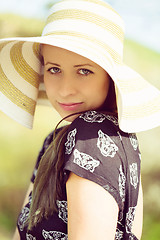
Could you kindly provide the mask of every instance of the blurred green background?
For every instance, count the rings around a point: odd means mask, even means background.
[[[38,106],[37,108],[33,130],[29,130],[21,126],[0,112],[0,240],[8,240],[12,238],[16,223],[16,219],[20,209],[27,189],[39,149],[40,150],[43,140],[48,134],[53,129],[60,119],[58,115],[51,108]],[[160,148],[160,126],[159,128],[138,134],[140,148],[142,155],[142,180],[144,195],[144,223],[142,240],[160,240],[160,156],[159,152]],[[150,82],[160,89],[160,54],[137,43],[129,39],[125,40],[125,49],[124,54],[126,63],[131,66]],[[35,19],[24,18],[19,16],[7,14],[0,14],[0,38],[14,36],[35,36],[40,35],[44,25],[43,21]]]

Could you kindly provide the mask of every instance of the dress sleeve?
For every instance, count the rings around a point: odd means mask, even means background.
[[[118,131],[117,122],[116,118],[115,118],[98,113],[94,112],[89,113],[87,112],[80,116],[75,120],[74,120],[70,126],[65,144],[65,164],[64,169],[68,178],[70,171],[81,177],[85,178],[94,182],[100,185],[112,195],[116,201],[118,205],[121,212],[123,208],[123,202],[121,194],[121,190],[122,184],[120,183],[121,179],[122,171],[124,176],[125,172],[125,165],[126,157],[122,146],[121,139],[120,135]],[[125,191],[125,187],[123,183],[123,192]]]

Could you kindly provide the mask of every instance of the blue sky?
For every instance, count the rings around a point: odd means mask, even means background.
[[[131,38],[160,52],[160,0],[135,0],[131,1],[127,0],[105,0],[109,3],[120,13],[124,20],[126,25],[126,36]],[[52,1],[48,0],[0,0],[0,12],[9,12],[22,15],[28,17],[46,18],[47,12],[46,5]]]
[[[0,0],[0,12],[8,12],[20,14],[24,16],[31,17],[36,16],[34,17],[44,18],[46,13],[45,9],[45,5],[50,1],[48,0]]]

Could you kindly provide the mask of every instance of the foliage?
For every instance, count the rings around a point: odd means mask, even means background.
[[[31,131],[19,125],[0,112],[0,142],[1,146],[0,155],[0,233],[0,239],[5,240],[10,240],[16,223],[17,216],[23,201],[24,197],[34,165],[37,154],[41,146],[43,140],[49,132],[53,130],[60,118],[54,111],[48,107],[41,107],[37,107],[34,127],[32,131]],[[138,135],[142,157],[142,180],[144,192],[144,227],[142,240],[156,240],[160,239],[160,232],[159,228],[160,220],[160,204],[159,200],[160,192],[160,174],[159,149],[160,145],[159,140],[160,132],[160,128],[158,128],[139,134]],[[125,62],[139,72],[149,81],[160,89],[160,84],[159,80],[160,72],[160,54],[157,53],[130,40],[126,40],[125,43],[125,49],[124,54]],[[4,15],[0,15],[0,37],[19,36],[35,36],[40,34],[45,23],[41,20],[29,19],[13,15]]]
[[[142,74],[145,79],[160,89],[160,83],[159,79],[160,73],[160,67],[159,69],[160,63],[160,53],[156,52],[155,51],[135,42],[131,40],[127,39],[125,42],[124,55],[124,60],[127,64],[133,68],[138,72]]]
[[[24,18],[20,16],[16,15],[8,14],[0,14],[0,38],[11,37],[23,37],[38,36],[41,32],[43,28],[44,25],[44,21],[37,19]]]

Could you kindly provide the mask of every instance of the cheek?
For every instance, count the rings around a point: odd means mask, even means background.
[[[110,83],[109,78],[104,85],[103,92],[105,96],[105,99],[107,97],[110,85]]]
[[[94,109],[95,107],[95,109],[101,107],[105,101],[107,96],[109,87],[108,84],[104,83],[105,84],[100,84],[90,85],[86,91],[85,90],[85,95],[87,100],[90,105],[90,107]]]
[[[53,95],[51,94],[55,91],[55,87],[56,87],[53,80],[49,79],[48,77],[44,75],[44,83],[47,95]]]
[[[99,97],[102,99],[106,99],[106,98],[108,94],[110,82],[109,79],[104,78],[101,83],[97,86],[97,92],[99,93]]]
[[[108,78],[106,79],[105,77],[97,86],[95,89],[94,94],[95,92],[94,96],[95,94],[95,100],[97,103],[98,107],[100,107],[105,101],[107,97],[109,89],[110,82]]]

